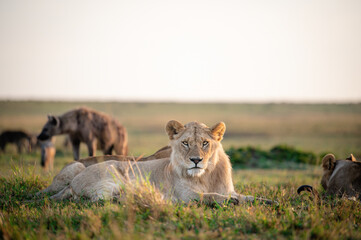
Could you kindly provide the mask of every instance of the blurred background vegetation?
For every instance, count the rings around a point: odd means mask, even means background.
[[[59,115],[76,107],[85,106],[110,114],[120,121],[128,129],[130,154],[137,156],[151,154],[158,149],[168,144],[168,139],[164,129],[167,122],[174,119],[184,123],[197,120],[211,126],[220,121],[226,122],[227,129],[223,142],[224,147],[234,163],[241,167],[251,167],[274,168],[291,167],[295,164],[319,164],[320,156],[332,151],[338,158],[345,158],[351,153],[360,158],[361,154],[361,104],[238,104],[226,103],[222,104],[208,103],[153,103],[109,102],[48,102],[26,101],[0,101],[0,131],[8,129],[21,129],[31,133],[38,134],[47,120],[47,114]],[[9,162],[31,164],[39,164],[40,155],[39,150],[35,153],[18,155],[15,147],[8,145],[5,153],[0,155],[0,168],[3,175],[9,167]],[[57,153],[55,161],[55,170],[59,169],[67,162],[72,160],[72,148],[63,146],[64,136],[58,136],[56,139]],[[81,157],[87,157],[87,148],[82,144],[81,149]],[[96,155],[103,155],[99,150]]]

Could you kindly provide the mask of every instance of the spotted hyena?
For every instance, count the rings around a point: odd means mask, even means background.
[[[115,119],[108,115],[85,107],[81,107],[67,112],[59,116],[48,116],[48,120],[38,137],[39,140],[49,140],[53,135],[68,134],[73,148],[74,160],[79,160],[79,150],[80,142],[84,142],[88,146],[89,156],[94,156],[96,151],[98,140],[100,148],[105,155],[111,155],[113,150],[120,155],[127,155],[127,144],[128,142],[126,129]]]

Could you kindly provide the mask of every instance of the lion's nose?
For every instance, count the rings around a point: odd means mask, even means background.
[[[199,157],[190,157],[190,160],[196,164],[197,164],[203,160],[203,158]]]

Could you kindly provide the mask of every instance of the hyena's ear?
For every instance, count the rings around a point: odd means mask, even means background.
[[[172,120],[168,122],[166,126],[166,131],[168,135],[170,140],[174,139],[174,135],[178,134],[180,132],[186,128],[179,122],[175,120]]]
[[[60,120],[57,116],[49,115],[48,114],[48,119],[49,123],[50,123],[55,126],[58,127],[60,124]]]
[[[223,136],[225,132],[226,128],[226,126],[224,122],[219,122],[221,123],[218,123],[211,128],[212,135],[214,136],[215,140],[220,141],[223,139]]]
[[[336,160],[334,155],[332,154],[327,154],[327,155],[323,157],[322,162],[322,166],[325,171],[333,171],[335,167]]]
[[[346,158],[346,160],[350,160],[354,162],[356,162],[356,158],[352,155],[354,154],[350,154],[350,157]]]

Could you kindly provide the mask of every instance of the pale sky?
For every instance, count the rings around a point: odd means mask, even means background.
[[[252,102],[273,101],[315,101],[328,102],[361,101],[361,0],[235,0],[189,0],[176,1],[168,0],[117,0],[113,1],[75,0],[0,0],[0,99],[103,100],[150,101],[244,101]]]

